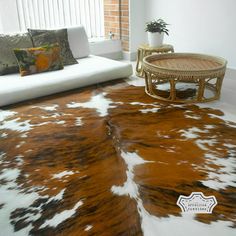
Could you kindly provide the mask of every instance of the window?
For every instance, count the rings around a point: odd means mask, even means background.
[[[28,28],[35,28],[39,29],[50,28],[55,28],[72,26],[79,25],[83,25],[86,29],[89,38],[98,37],[104,37],[104,5],[103,0],[15,0],[17,8],[17,16],[20,30],[24,31]]]

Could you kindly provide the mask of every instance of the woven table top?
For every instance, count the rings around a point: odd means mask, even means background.
[[[173,46],[168,44],[164,44],[158,47],[151,47],[147,44],[143,44],[139,46],[139,49],[154,51],[157,50],[159,51],[164,50],[168,51],[173,49]]]
[[[215,61],[205,60],[201,60],[194,58],[190,58],[187,57],[183,58],[178,58],[170,59],[172,58],[166,59],[158,60],[151,62],[157,66],[164,67],[168,69],[185,70],[200,70],[213,69],[217,67],[221,66],[221,64]]]
[[[183,53],[168,53],[164,54],[154,54],[150,56],[146,56],[143,60],[143,65],[144,71],[148,71],[164,78],[176,78],[176,77],[190,80],[199,78],[203,79],[208,77],[210,78],[223,76],[225,72],[226,68],[227,61],[223,58],[211,56],[203,54]]]
[[[226,66],[226,62],[227,61],[222,58],[210,56],[202,54],[180,53],[174,53],[170,54],[165,54],[155,55],[149,56],[145,58],[145,62],[154,67],[161,69],[169,70],[182,71],[203,71],[216,70],[224,68]]]

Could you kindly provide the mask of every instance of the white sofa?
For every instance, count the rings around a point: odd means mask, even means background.
[[[97,56],[89,55],[89,45],[86,33],[83,27],[74,27],[72,28],[68,28],[68,36],[70,47],[74,57],[78,60],[79,64],[65,66],[63,70],[48,72],[21,77],[19,74],[13,74],[0,76],[0,106],[4,106],[26,100],[77,88],[120,78],[129,77],[132,73],[132,65]]]

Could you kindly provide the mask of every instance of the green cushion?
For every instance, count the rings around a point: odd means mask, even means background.
[[[34,47],[37,47],[45,45],[50,44],[58,43],[61,49],[61,53],[62,59],[64,65],[69,65],[76,64],[78,63],[74,57],[73,57],[69,44],[68,38],[67,29],[53,30],[42,30],[28,29],[28,31],[31,36],[31,37]]]
[[[13,51],[14,48],[24,48],[33,47],[32,43],[29,33],[24,33],[26,34],[22,34],[8,35],[0,34],[0,75],[15,73],[19,72],[19,69],[17,61]]]

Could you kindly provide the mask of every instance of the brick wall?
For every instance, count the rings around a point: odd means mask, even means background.
[[[114,34],[114,38],[117,39],[121,39],[122,43],[122,47],[124,51],[129,51],[129,0],[104,0],[104,14],[105,34],[106,38],[110,37],[109,36],[110,31]]]

